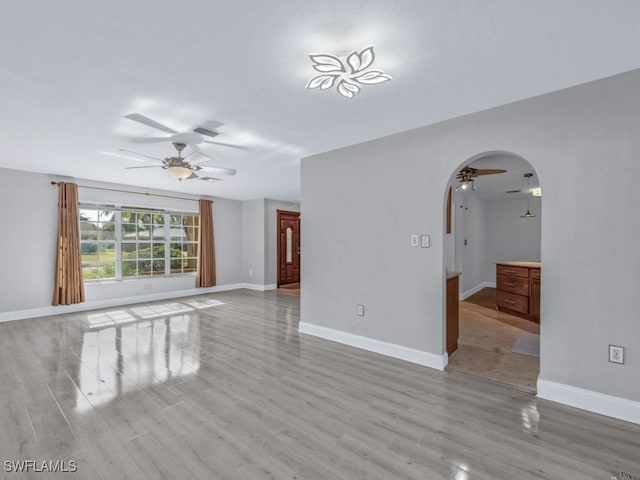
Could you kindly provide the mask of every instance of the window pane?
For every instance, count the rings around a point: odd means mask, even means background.
[[[111,222],[102,223],[98,232],[98,235],[101,240],[115,240],[115,223]]]
[[[98,272],[97,267],[93,266],[89,266],[85,267],[83,263],[83,279],[86,280],[90,280],[97,279],[98,277]]]
[[[99,258],[101,262],[109,262],[107,263],[115,262],[116,253],[115,244],[114,242],[100,242],[99,247]]]
[[[165,253],[165,244],[163,243],[154,243],[153,245],[152,252],[153,258],[158,259],[164,259]]]
[[[113,222],[115,219],[115,211],[109,210],[103,210],[99,212],[99,215],[98,220],[101,222]]]
[[[151,261],[149,260],[140,260],[138,263],[138,275],[141,276],[150,275],[151,273]]]
[[[189,257],[197,257],[197,244],[191,243],[189,244],[184,244],[183,248],[183,252],[186,252],[186,256]]]
[[[99,273],[98,272],[99,278],[105,279],[110,278],[115,278],[115,262],[112,262],[108,263],[100,263],[100,265],[98,269]]]
[[[153,224],[156,225],[164,225],[164,215],[160,214],[154,214],[153,217]]]
[[[126,211],[122,211],[124,212],[121,212],[121,222],[124,224],[128,224],[135,223],[136,221],[135,213]]]
[[[173,258],[181,258],[183,255],[182,248],[182,244],[173,243],[171,244],[171,248],[170,257]]]
[[[149,225],[142,224],[138,224],[138,240],[150,240],[151,238],[151,226]]]
[[[137,262],[135,261],[123,261],[122,264],[122,273],[123,277],[129,277],[136,276],[137,274]]]
[[[80,232],[81,240],[97,240],[97,231],[98,229],[95,223],[82,221],[80,223]]]
[[[156,240],[164,240],[166,230],[164,226],[154,226],[153,229],[153,239]]]
[[[141,259],[146,259],[151,258],[151,244],[149,243],[139,243],[138,246],[138,258]],[[139,265],[139,269],[141,268]]]
[[[182,225],[182,216],[180,215],[170,215],[170,224],[173,225]]]
[[[98,251],[98,241],[86,242],[82,241],[80,245],[82,260],[96,260]]]
[[[183,272],[187,273],[188,272],[196,272],[197,264],[197,259],[193,258],[188,258],[183,261]]]
[[[138,213],[138,224],[151,224],[151,214],[145,213]]]
[[[136,243],[132,243],[126,242],[128,243],[122,243],[122,254],[123,260],[135,260],[137,257],[137,245]]]
[[[165,264],[164,260],[155,260],[152,262],[153,274],[154,275],[164,275],[165,271]]]

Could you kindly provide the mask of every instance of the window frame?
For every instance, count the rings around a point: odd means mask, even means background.
[[[113,211],[115,228],[114,238],[115,248],[115,276],[106,278],[95,278],[85,279],[83,270],[83,282],[94,283],[102,283],[135,281],[169,277],[192,276],[197,275],[197,254],[199,246],[199,239],[200,217],[199,212],[186,210],[168,210],[164,209],[113,204],[109,205],[83,202],[79,206],[80,214],[83,210],[104,211]],[[139,260],[138,252],[140,243],[148,243],[150,247],[151,272],[153,272],[153,250],[155,244],[162,244],[164,248],[164,273],[156,275],[151,274],[145,275],[139,275]],[[136,217],[134,224],[137,225],[137,214],[147,214],[151,215],[148,241],[141,241],[139,237],[137,227],[135,240],[124,241],[123,237],[122,220],[122,212],[134,213]],[[175,261],[176,257],[171,257],[171,244],[195,245],[196,253],[195,257],[188,256],[183,258],[191,259],[195,258],[195,267],[194,271],[172,273],[171,260]],[[195,240],[172,240],[171,233],[171,215],[177,215],[191,217],[196,217],[191,227],[195,236]],[[136,244],[136,275],[125,276],[123,270],[124,255],[123,244]],[[161,241],[154,241],[153,222],[153,215],[163,215],[164,239]],[[96,242],[100,248],[99,238]],[[84,243],[90,241],[85,239]],[[81,245],[84,240],[80,240]]]

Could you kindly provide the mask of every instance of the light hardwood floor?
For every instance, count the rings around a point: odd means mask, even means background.
[[[610,479],[613,471],[640,473],[640,427],[540,400],[529,394],[457,373],[441,372],[297,333],[300,297],[288,294],[241,290],[184,299],[0,324],[0,454],[3,460],[77,460],[78,472],[67,476],[79,479],[474,479]],[[7,478],[63,478],[57,475],[1,473]],[[202,299],[221,301],[223,305],[207,306]]]

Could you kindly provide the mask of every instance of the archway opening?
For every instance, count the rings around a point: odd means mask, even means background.
[[[445,240],[443,260],[447,274],[446,283],[445,323],[443,343],[449,356],[447,370],[460,371],[534,392],[539,372],[540,311],[542,190],[535,170],[527,160],[512,152],[492,151],[478,154],[461,163],[451,176],[445,191]]]

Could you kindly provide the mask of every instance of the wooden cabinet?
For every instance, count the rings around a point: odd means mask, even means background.
[[[459,281],[458,279],[460,274],[456,272],[451,272],[447,274],[446,289],[446,350],[448,355],[451,355],[457,348],[457,344],[459,333]]]
[[[506,262],[497,264],[496,271],[496,305],[498,310],[525,318],[540,323],[540,292],[541,270],[539,262]]]

